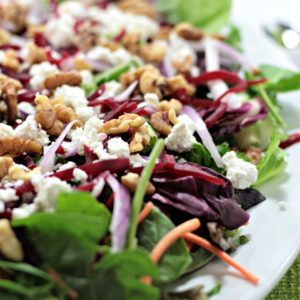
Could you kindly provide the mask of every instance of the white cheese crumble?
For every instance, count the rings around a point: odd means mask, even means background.
[[[21,137],[25,139],[30,139],[41,144],[41,145],[45,145],[49,144],[49,139],[47,134],[37,123],[34,116],[30,115],[31,116],[28,116],[24,122],[15,129],[15,135]]]
[[[257,168],[254,164],[247,162],[237,157],[236,153],[234,151],[230,151],[225,154],[222,158],[222,160],[225,166],[226,172],[227,170],[226,176],[231,182],[235,188],[242,189],[250,188],[249,187],[256,182],[258,174]]]
[[[56,65],[51,64],[48,62],[42,62],[42,63],[34,65],[31,67],[30,72],[29,72],[32,77],[31,76],[30,84],[34,89],[38,89],[43,87],[44,82],[47,76],[50,75],[58,73],[59,71]]]
[[[185,114],[181,114],[183,115],[178,116],[178,118],[177,118],[180,123],[183,123],[187,125],[190,130],[192,134],[194,133],[196,129],[194,121],[187,115]]]
[[[165,144],[168,150],[179,152],[179,153],[191,150],[192,147],[195,142],[196,144],[196,140],[189,128],[185,123],[177,123],[172,129],[170,134],[169,134],[165,140]]]
[[[77,181],[78,182],[82,183],[86,182],[88,178],[88,174],[84,171],[78,168],[75,168],[73,171],[73,179]]]
[[[65,164],[62,165],[61,164],[57,170],[58,171],[64,171],[69,169],[74,168],[77,166],[75,162],[69,161]]]
[[[35,109],[33,105],[27,102],[22,102],[18,103],[18,107],[17,105],[19,115],[23,113],[27,114],[28,115],[34,115],[35,113]]]
[[[74,28],[75,20],[71,15],[65,14],[57,18],[51,18],[45,27],[45,35],[49,41],[52,46],[58,49],[62,48],[66,48],[70,46],[72,42],[74,35]]]
[[[124,86],[120,83],[116,81],[110,81],[105,83],[105,88],[104,92],[99,98],[99,99],[103,99],[112,98],[118,95],[124,90]]]
[[[159,99],[157,95],[158,94],[152,93],[147,93],[146,95],[145,93],[144,100],[146,103],[155,107],[158,105],[159,105]]]
[[[64,15],[68,15],[74,18],[85,18],[87,14],[87,10],[85,6],[81,3],[83,1],[68,1],[61,3],[58,7],[58,12],[60,16]]]
[[[14,130],[11,126],[1,123],[0,124],[0,140],[3,139],[10,137],[14,135]]]
[[[31,215],[36,212],[36,207],[35,203],[30,203],[32,204],[23,204],[21,207],[15,208],[12,210],[12,218],[15,219],[20,219],[29,217]]]
[[[61,193],[71,192],[72,190],[71,186],[65,182],[60,180],[59,178],[53,177],[44,177],[40,175],[34,175],[31,180],[37,194],[34,200],[36,206],[38,211],[47,211],[52,212],[55,210],[58,196]]]
[[[5,202],[11,201],[15,201],[18,200],[18,195],[17,197],[15,189],[9,188],[5,189],[0,189],[0,201]]]
[[[122,140],[122,138],[118,137],[114,137],[116,138],[111,138],[108,142],[108,150],[109,154],[117,156],[118,158],[123,157],[128,157],[130,156],[130,152],[128,143]]]
[[[147,164],[147,160],[143,158],[140,154],[133,154],[135,155],[130,155],[130,162],[131,166],[135,168],[136,167],[142,167],[146,165]]]
[[[88,70],[83,70],[79,72],[81,73],[80,74],[82,78],[82,83],[85,84],[92,84],[93,82],[93,77],[92,73]]]

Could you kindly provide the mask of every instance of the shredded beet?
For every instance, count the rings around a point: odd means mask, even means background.
[[[4,51],[10,49],[17,51],[18,51],[22,48],[18,45],[12,44],[4,44],[0,45],[0,50]]]
[[[113,110],[106,115],[104,119],[105,122],[109,121],[109,120],[117,118],[125,113],[130,113],[134,111],[137,107],[137,104],[133,102],[129,103],[130,102],[126,101],[125,102],[119,105]]]
[[[205,99],[201,99],[193,98],[195,99],[191,99],[191,105],[195,107],[196,108],[207,109],[211,107],[214,102],[210,100]]]
[[[126,30],[124,29],[120,31],[113,39],[113,41],[117,43],[121,42],[124,37],[126,34]]]
[[[107,98],[107,99],[94,100],[94,101],[89,102],[88,106],[94,107],[99,106],[101,106],[101,112],[106,112],[110,110],[115,109],[118,105],[118,104],[115,100],[111,98]]]
[[[101,84],[99,88],[87,98],[89,100],[87,101],[92,101],[97,99],[98,97],[102,96],[105,91],[105,84]]]
[[[49,45],[48,41],[47,40],[42,32],[36,32],[34,35],[34,43],[39,47],[45,47]]]
[[[36,95],[39,92],[32,90],[25,90],[23,91],[17,95],[17,101],[20,102],[24,102],[33,103],[35,99]]]
[[[225,103],[221,103],[211,115],[205,120],[205,125],[206,123],[207,128],[210,128],[216,124],[225,114],[227,109],[227,105]]]
[[[37,167],[36,163],[34,162],[32,158],[28,155],[27,154],[24,158],[24,159],[26,165],[29,169],[33,169]]]
[[[86,183],[82,185],[77,186],[76,189],[76,190],[86,192],[91,192],[94,186],[94,183],[93,182],[89,182],[87,183]]]
[[[96,161],[97,157],[94,153],[91,148],[86,145],[84,145],[84,154],[86,162],[87,163],[92,163],[95,159]]]
[[[290,134],[287,140],[280,143],[280,148],[285,149],[297,143],[300,143],[300,133],[292,133],[294,134]]]

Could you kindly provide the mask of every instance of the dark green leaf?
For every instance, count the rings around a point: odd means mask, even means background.
[[[157,6],[160,12],[166,16],[169,21],[174,23],[183,22],[189,22],[196,26],[200,27],[207,32],[218,32],[223,26],[227,24],[230,16],[231,4],[231,0],[190,0],[186,1],[178,0],[156,0]]]
[[[186,244],[183,239],[180,239],[170,247],[161,260],[159,265],[160,271],[160,275],[156,282],[158,284],[165,284],[177,278],[187,270],[191,263],[191,257],[187,248]],[[156,208],[154,208],[148,218],[139,226],[138,235],[138,241],[139,245],[145,249],[150,252],[163,236],[165,236],[168,232],[174,228],[174,225],[169,218]]]
[[[218,284],[208,292],[207,291],[207,296],[210,297],[212,297],[216,295],[221,291],[222,285],[220,282],[219,284]]]
[[[120,253],[107,255],[97,264],[91,277],[91,297],[86,296],[84,299],[94,300],[98,300],[101,294],[101,299],[110,300],[155,300],[159,298],[159,290],[154,287],[146,285],[139,280],[143,276],[157,277],[159,273],[157,267],[152,262],[146,252],[139,250],[126,250]]]
[[[201,268],[211,261],[214,257],[214,254],[202,248],[200,248],[195,251],[191,253],[192,257],[192,262],[188,270],[186,271],[189,273]]]
[[[261,72],[262,77],[264,77],[268,79],[266,86],[268,88],[274,89],[278,92],[288,92],[298,90],[300,89],[300,73],[292,71],[293,70],[284,69],[276,66],[268,65],[261,65],[259,68]]]
[[[234,25],[230,25],[229,32],[225,39],[226,44],[227,43],[238,50],[241,51],[241,35],[240,31],[238,27]]]

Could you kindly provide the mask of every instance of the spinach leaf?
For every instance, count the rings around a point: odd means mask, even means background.
[[[165,284],[177,278],[187,270],[190,265],[192,261],[191,257],[187,248],[186,244],[183,239],[180,239],[170,247],[161,260],[159,266],[160,272],[160,276],[155,282],[160,285]],[[140,224],[138,232],[138,245],[150,252],[162,237],[175,227],[171,220],[157,208],[154,208],[148,218],[144,220],[142,224]]]
[[[192,23],[192,24],[201,28],[207,32],[218,32],[228,21],[230,17],[231,4],[231,0],[190,0],[186,1],[178,0],[156,0],[158,10],[164,15],[166,16],[169,21],[174,23],[183,22],[183,21]]]
[[[99,299],[99,295],[101,295],[101,299],[109,300],[113,300],[117,299],[122,300],[155,300],[159,298],[159,290],[154,287],[146,285],[140,281],[141,277],[146,275],[156,278],[159,274],[156,264],[155,266],[146,252],[138,249],[134,250],[126,250],[120,253],[107,255],[97,264],[91,277],[91,298],[87,299],[95,300]]]
[[[281,139],[281,134],[277,132],[273,132],[269,146],[264,156],[260,161],[257,166],[258,172],[258,178],[256,184],[255,182],[255,187],[259,186],[272,178],[282,172],[286,165],[286,152],[279,147]]]
[[[97,202],[91,195],[84,193],[61,194],[58,199],[58,210],[54,213],[37,213],[27,218],[13,221],[13,228],[24,228],[26,236],[44,263],[44,267],[50,267],[63,274],[71,274],[77,276],[85,276],[89,270],[91,262],[95,259],[98,241],[106,234],[110,221],[110,214],[105,206]]]
[[[285,69],[275,66],[264,64],[259,67],[262,76],[268,79],[266,86],[269,89],[273,89],[278,92],[288,92],[298,90],[300,89],[300,73],[291,70]]]
[[[220,293],[222,286],[221,282],[220,284],[219,282],[216,286],[209,291],[207,293],[207,297],[212,297],[218,294],[219,293]]]
[[[192,258],[192,262],[189,268],[186,273],[189,273],[197,270],[201,268],[207,264],[214,258],[214,254],[202,248],[200,248],[195,251],[191,253]]]

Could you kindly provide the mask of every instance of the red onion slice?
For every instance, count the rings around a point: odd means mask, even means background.
[[[136,80],[130,84],[127,88],[127,89],[117,96],[115,97],[114,98],[115,101],[120,102],[127,100],[131,95],[136,88],[138,84],[138,81]]]

